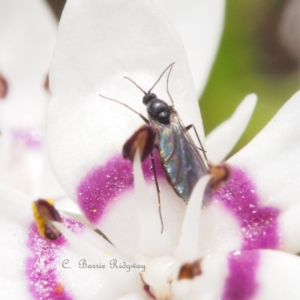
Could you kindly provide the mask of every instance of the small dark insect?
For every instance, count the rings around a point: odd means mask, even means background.
[[[174,63],[171,63],[162,73],[149,91],[147,93],[131,79],[127,77],[124,77],[133,83],[139,89],[144,93],[143,102],[147,106],[148,119],[127,105],[119,101],[99,95],[103,98],[117,102],[132,110],[132,111],[140,116],[147,125],[145,125],[139,129],[128,139],[123,148],[123,156],[132,161],[136,150],[139,149],[143,160],[150,154],[152,159],[152,163],[154,172],[160,207],[160,197],[153,156],[152,152],[155,147],[158,151],[159,157],[167,179],[169,183],[177,194],[187,203],[196,184],[201,177],[208,173],[207,159],[200,139],[194,125],[184,126],[182,121],[174,107],[174,102],[170,94],[168,86],[169,79]],[[173,105],[169,105],[164,101],[158,98],[152,91],[162,77],[168,70],[167,83],[167,92]],[[196,146],[188,131],[193,127],[199,143],[199,147]],[[211,196],[211,191],[208,187],[205,193],[204,206],[209,203]]]

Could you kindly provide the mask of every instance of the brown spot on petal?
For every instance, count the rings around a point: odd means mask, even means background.
[[[49,90],[49,76],[47,73],[44,83],[44,87],[48,92]]]
[[[156,133],[154,129],[151,125],[144,125],[135,132],[126,142],[123,147],[123,157],[126,159],[133,161],[136,150],[139,149],[141,154],[141,160],[144,161],[150,154],[154,148],[155,147],[155,143]]]
[[[50,200],[49,200],[40,199],[35,202],[39,212],[46,220],[53,221],[62,222],[62,220],[58,212],[55,208],[52,201]]]
[[[61,234],[55,227],[51,222],[52,221],[62,222],[62,220],[58,212],[55,208],[51,200],[46,200],[40,199],[32,203],[32,208],[37,226],[40,235],[50,240],[54,240],[58,238]]]
[[[8,91],[8,85],[6,80],[3,76],[3,75],[0,74],[0,99],[4,99],[7,95]]]
[[[192,263],[187,263],[183,264],[179,272],[178,276],[178,280],[187,279],[188,279],[192,280],[193,278],[202,274],[201,265],[201,259],[196,261]]]
[[[142,274],[140,274],[141,281],[143,282],[144,290],[146,294],[152,298],[156,299],[153,294],[152,294],[150,290],[150,286],[144,281]]]
[[[222,187],[222,185],[226,183],[227,182],[230,176],[230,166],[224,163],[223,164],[215,165],[208,164],[209,169],[208,173],[212,175],[212,177],[209,183],[212,190],[217,190]]]
[[[63,294],[65,290],[63,285],[61,283],[57,283],[55,287],[54,288],[54,293],[58,295],[59,295]]]

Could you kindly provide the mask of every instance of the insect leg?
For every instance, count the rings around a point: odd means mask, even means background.
[[[162,216],[161,211],[161,206],[160,191],[158,183],[156,171],[154,158],[153,153],[152,151],[151,153],[151,159],[154,175],[156,187],[157,190],[158,200],[159,213],[161,224],[161,233],[163,233],[164,228]]]
[[[185,130],[186,128],[186,132],[187,131],[192,128],[193,128],[196,135],[198,141],[200,145],[200,149],[203,153],[206,160],[207,162],[208,160],[206,154],[206,150],[204,150],[204,148],[202,144],[197,131],[194,125],[193,124],[189,124],[191,125],[186,126]]]

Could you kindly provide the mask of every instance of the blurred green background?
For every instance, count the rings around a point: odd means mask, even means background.
[[[200,105],[204,122],[205,132],[208,133],[232,114],[238,105],[247,94],[255,92],[258,96],[258,103],[249,126],[234,150],[235,151],[247,144],[267,123],[276,113],[283,104],[299,89],[300,83],[297,63],[287,52],[280,41],[278,30],[282,14],[285,6],[289,0],[270,0],[266,1],[256,0],[247,1],[233,0],[227,0],[225,27],[219,51],[206,88],[202,96]],[[65,0],[48,0],[49,4],[53,8],[58,19],[59,19]]]
[[[200,105],[206,133],[208,133],[232,114],[245,95],[252,93],[256,93],[258,97],[258,102],[251,121],[246,131],[236,147],[235,151],[247,144],[268,122],[285,102],[299,89],[300,83],[297,62],[292,59],[280,42],[278,30],[284,6],[289,1],[275,0],[264,1],[258,0],[245,1],[235,0],[228,0],[224,33],[216,60],[207,86],[201,98]]]

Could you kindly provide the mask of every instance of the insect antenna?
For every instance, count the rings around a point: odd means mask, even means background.
[[[126,107],[141,117],[145,123],[149,124],[150,123],[148,119],[138,112],[126,104],[114,99],[104,96],[100,94],[99,95],[99,96],[105,99],[118,103]]]
[[[170,76],[174,63],[169,66],[170,68],[167,78],[167,94],[168,94],[170,99],[172,103],[172,106],[174,106],[174,102],[170,93],[169,88],[169,80]]]
[[[148,92],[148,94],[151,93],[151,92],[157,84],[168,69],[171,68],[172,70],[172,66],[176,63],[174,62],[168,66],[162,73],[152,87]]]
[[[148,94],[135,82],[130,78],[125,76],[124,77],[124,78],[130,81],[139,89],[146,95]]]

